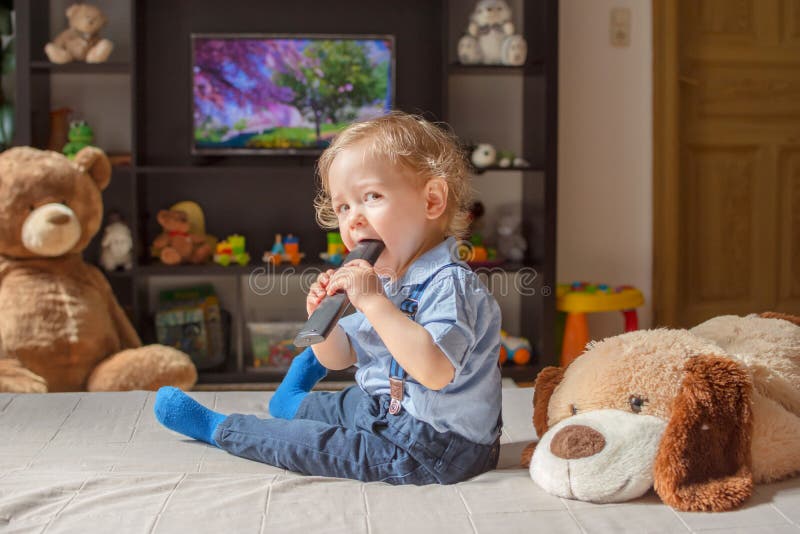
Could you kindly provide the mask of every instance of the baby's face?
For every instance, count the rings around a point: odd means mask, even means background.
[[[344,243],[350,250],[362,239],[380,239],[387,246],[375,266],[379,274],[395,277],[429,237],[433,225],[426,215],[426,204],[425,191],[421,179],[408,169],[378,158],[369,157],[359,144],[343,150],[332,162],[329,172],[329,185],[333,208],[338,218],[340,231]]]

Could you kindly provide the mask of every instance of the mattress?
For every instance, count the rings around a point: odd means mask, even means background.
[[[301,475],[236,457],[162,428],[153,417],[154,394],[146,392],[21,395],[0,394],[0,532],[135,532],[278,532],[407,533],[590,532],[695,532],[718,529],[728,532],[800,532],[800,483],[798,479],[759,487],[743,509],[721,514],[679,513],[662,504],[653,493],[629,503],[602,505],[565,500],[545,494],[517,464],[522,447],[536,436],[531,423],[531,388],[503,388],[504,427],[499,469],[453,486],[398,486]],[[270,392],[227,392],[192,392],[194,398],[220,412],[254,413],[265,417]]]

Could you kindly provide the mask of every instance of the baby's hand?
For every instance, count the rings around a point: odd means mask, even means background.
[[[306,303],[307,311],[309,318],[327,294],[327,290],[331,277],[335,272],[332,268],[318,275],[316,282],[310,287]]]
[[[383,287],[372,265],[364,259],[357,259],[348,263],[336,271],[326,287],[327,294],[331,295],[342,289],[346,292],[350,301],[355,308],[361,311],[364,303],[368,300],[377,296],[383,296]]]

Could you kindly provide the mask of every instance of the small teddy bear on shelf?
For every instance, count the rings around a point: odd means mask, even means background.
[[[164,231],[154,240],[152,248],[152,255],[159,258],[164,264],[173,265],[184,263],[190,263],[197,264],[204,263],[212,256],[212,250],[204,235],[190,233],[191,226],[186,211],[173,209],[169,210],[160,210],[156,218]]]
[[[107,21],[100,9],[93,5],[82,3],[77,3],[70,6],[65,12],[70,26],[63,31],[51,42],[45,46],[45,52],[50,61],[57,64],[64,64],[73,61],[84,61],[88,63],[101,63],[107,60],[113,49],[113,43],[107,39],[98,37],[98,34]]]
[[[511,10],[506,0],[479,0],[476,5],[471,15],[467,34],[462,37],[458,44],[458,56],[461,63],[469,65],[482,64],[490,64],[512,66],[520,66],[524,64],[527,56],[527,43],[522,36],[514,33]]]

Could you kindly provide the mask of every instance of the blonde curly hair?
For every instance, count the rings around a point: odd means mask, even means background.
[[[434,124],[419,116],[397,111],[385,115],[371,120],[352,124],[338,134],[332,143],[322,154],[318,162],[319,189],[314,202],[317,220],[322,228],[335,230],[339,226],[337,217],[332,207],[329,185],[329,170],[336,156],[344,150],[364,141],[368,143],[366,151],[372,157],[385,158],[394,165],[400,165],[411,170],[423,179],[423,184],[432,178],[441,178],[447,183],[448,189],[447,207],[444,215],[446,224],[445,231],[447,236],[465,237],[469,224],[469,212],[473,196],[468,163],[455,135],[445,124]]]

